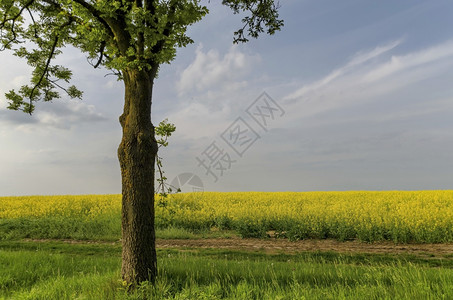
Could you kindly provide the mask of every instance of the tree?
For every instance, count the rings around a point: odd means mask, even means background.
[[[30,84],[22,86],[18,91],[12,90],[5,94],[9,102],[9,108],[31,114],[34,110],[36,101],[50,101],[61,96],[61,91],[72,98],[81,98],[83,93],[74,86],[68,86],[72,73],[67,67],[53,64],[55,59],[68,44],[86,53],[94,69],[103,66],[112,71],[124,82],[125,90],[124,110],[119,119],[123,132],[122,140],[117,151],[122,175],[122,277],[128,284],[153,279],[157,276],[154,224],[154,183],[155,161],[158,149],[154,127],[151,121],[151,109],[153,85],[161,64],[170,62],[175,58],[177,47],[183,47],[194,41],[186,35],[187,27],[201,20],[208,12],[209,0],[204,6],[200,0],[0,0],[0,50],[11,49],[17,57],[24,58],[33,69]],[[272,0],[223,0],[222,4],[230,7],[235,14],[244,12],[241,28],[234,33],[233,43],[246,42],[249,37],[257,38],[263,32],[273,34],[284,26],[278,15],[279,3]]]

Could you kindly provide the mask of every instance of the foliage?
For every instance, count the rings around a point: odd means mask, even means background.
[[[244,26],[234,33],[235,36],[234,43],[245,42],[249,41],[248,37],[256,38],[267,29],[266,33],[271,35],[280,30],[283,25],[283,20],[278,19],[279,16],[278,11],[280,4],[270,0],[260,1],[249,1],[227,0],[223,0],[222,3],[229,6],[234,12],[236,14],[249,11],[250,14],[242,19]]]
[[[214,228],[237,230],[242,236],[266,237],[265,232],[274,231],[280,236],[292,239],[321,238],[332,238],[340,240],[357,239],[367,241],[390,240],[396,242],[453,242],[453,191],[400,191],[374,192],[353,191],[349,192],[303,192],[261,193],[257,192],[219,193],[208,192],[198,193],[182,193],[169,196],[167,206],[163,208],[156,203],[156,227],[161,228],[183,228],[194,231],[207,230]],[[110,234],[119,236],[119,230],[121,199],[120,195],[88,195],[86,196],[56,196],[0,197],[0,232],[15,220],[23,218],[34,219],[43,219],[42,223],[58,222],[58,217],[65,220],[74,220],[72,224],[80,222],[79,227],[64,226],[66,233],[71,228],[89,228],[82,225],[100,219],[99,227],[117,231]],[[31,227],[22,227],[25,233]]]
[[[65,87],[60,83],[68,84],[73,72],[63,66],[52,64],[65,47],[72,46],[86,54],[92,65],[96,68],[102,66],[114,72],[121,80],[123,71],[129,69],[145,70],[151,72],[154,79],[160,64],[169,63],[175,58],[177,48],[186,46],[194,41],[186,33],[188,27],[202,19],[209,11],[207,5],[202,5],[200,0],[61,0],[1,0],[0,5],[0,50],[12,50],[16,56],[26,59],[33,70],[30,84],[22,86],[18,91],[12,90],[6,94],[10,109],[32,113],[37,100],[50,101],[61,96],[57,90],[62,90],[72,98],[80,98],[83,94],[74,86]],[[235,42],[245,42],[247,35],[255,38],[266,29],[268,34],[273,34],[283,26],[283,21],[278,19],[278,4],[267,0],[229,1],[225,0],[221,3],[231,7],[235,13],[248,11],[250,14],[243,19],[244,26],[235,33]]]
[[[167,183],[167,178],[163,170],[162,157],[158,155],[156,157],[156,163],[158,174],[157,181],[158,185],[155,192],[159,195],[158,204],[160,206],[166,206],[167,202],[166,199],[170,193],[174,192],[178,192],[182,191],[178,188],[176,188]],[[168,139],[176,129],[176,126],[173,124],[168,122],[168,119],[165,119],[158,124],[160,125],[155,128],[155,134],[159,149],[159,150],[163,147],[168,147]]]

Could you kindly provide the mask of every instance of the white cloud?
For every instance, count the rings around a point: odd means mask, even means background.
[[[0,109],[1,121],[11,125],[17,126],[16,129],[29,132],[39,128],[48,128],[69,129],[75,125],[84,123],[104,121],[106,118],[96,110],[95,106],[86,104],[79,100],[57,100],[52,103],[38,103],[38,108],[35,113],[31,116],[22,112],[9,111],[5,109]]]
[[[175,135],[175,139],[196,139],[216,136],[221,132],[229,125],[228,122],[232,122],[231,113],[231,107],[223,104],[219,110],[213,111],[206,105],[202,103],[191,103],[184,108],[174,112],[169,115],[169,120],[176,125],[177,129]]]
[[[380,46],[370,51],[355,56],[341,67],[334,70],[324,77],[312,83],[305,85],[283,98],[283,102],[290,112],[298,112],[293,118],[299,118],[309,116],[332,109],[354,104],[376,101],[387,101],[394,98],[399,91],[407,93],[422,87],[416,83],[440,76],[451,69],[453,64],[453,42],[449,41],[430,48],[419,51],[397,56],[381,55],[389,52],[401,43],[397,41],[384,46]],[[426,91],[430,90],[426,85]]]
[[[379,80],[395,74],[402,71],[421,66],[441,60],[446,59],[453,56],[453,41],[449,41],[442,44],[417,52],[399,56],[392,56],[390,60],[371,71],[365,75],[363,81],[367,82],[371,82]]]
[[[254,55],[241,52],[238,46],[232,46],[226,54],[222,56],[218,50],[212,49],[207,52],[203,51],[203,47],[201,44],[196,50],[196,55],[195,59],[182,73],[179,81],[177,85],[178,91],[181,95],[194,91],[198,93],[208,91],[212,89],[220,89],[237,90],[246,86],[247,82],[246,75],[251,71],[253,66],[260,62],[260,55]]]
[[[305,86],[290,94],[284,99],[292,99],[301,97],[312,91],[318,90],[324,87],[336,79],[347,74],[347,73],[352,72],[359,67],[368,61],[381,55],[393,49],[398,46],[401,42],[401,40],[398,40],[382,46],[379,46],[370,51],[366,52],[359,52],[354,56],[343,66],[339,68],[334,70],[322,79]]]

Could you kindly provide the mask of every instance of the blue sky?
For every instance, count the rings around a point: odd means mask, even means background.
[[[453,1],[362,1],[311,1],[281,0],[281,16],[285,21],[285,28],[274,36],[265,36],[242,45],[232,46],[232,34],[240,25],[240,16],[234,15],[226,8],[214,3],[207,4],[211,12],[204,20],[190,28],[189,33],[196,43],[178,51],[178,55],[172,65],[163,65],[155,85],[153,104],[153,118],[155,125],[166,117],[177,126],[176,134],[170,138],[170,146],[162,151],[167,176],[171,179],[182,173],[192,173],[200,177],[206,190],[227,191],[398,190],[451,189],[453,180],[453,20]],[[115,152],[122,136],[118,119],[122,109],[123,85],[112,76],[105,76],[109,71],[91,69],[84,56],[74,49],[67,49],[59,60],[74,70],[74,83],[84,91],[84,99],[80,101],[64,99],[50,103],[40,103],[34,116],[6,110],[4,92],[26,83],[30,71],[25,63],[5,52],[0,54],[0,195],[116,193],[121,192],[120,171]],[[246,111],[264,91],[282,108],[262,129]],[[222,137],[228,137],[228,129],[234,128],[238,117],[259,137],[239,156]],[[209,169],[217,176],[217,180],[196,159],[206,158],[214,142],[223,159]]]

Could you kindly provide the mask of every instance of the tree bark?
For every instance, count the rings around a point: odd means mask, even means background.
[[[123,129],[123,135],[121,143],[118,149],[118,156],[120,163],[122,178],[122,279],[130,284],[148,280],[153,281],[157,275],[157,262],[155,246],[154,215],[154,166],[158,148],[154,133],[154,128],[151,122],[151,109],[153,82],[156,69],[150,71],[129,69],[123,70],[125,89],[125,100],[124,111],[120,118],[120,122]]]

